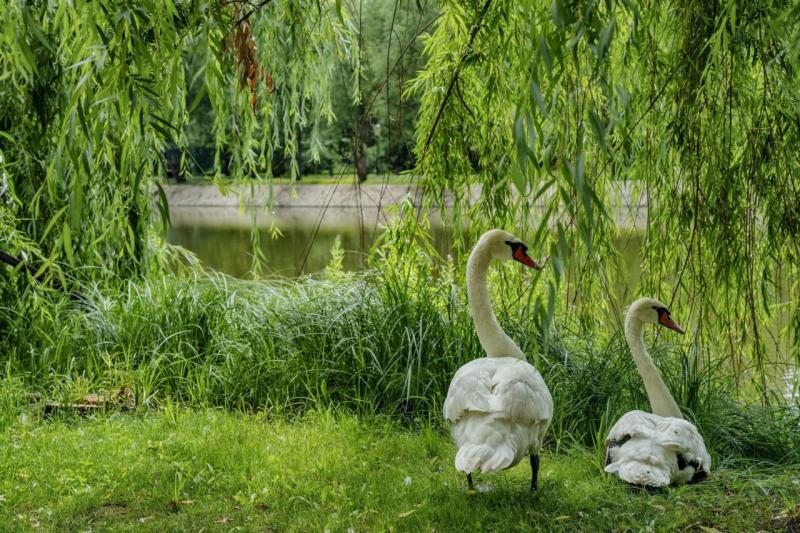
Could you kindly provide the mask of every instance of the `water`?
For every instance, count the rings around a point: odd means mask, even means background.
[[[180,207],[171,209],[172,226],[167,234],[169,242],[180,245],[195,253],[204,266],[237,277],[244,277],[251,270],[253,250],[251,239],[251,228],[254,216],[260,235],[260,249],[266,259],[266,268],[269,273],[289,277],[320,272],[331,262],[331,250],[338,237],[345,252],[343,266],[344,270],[354,271],[366,269],[366,253],[387,221],[383,215],[376,223],[377,212],[373,210],[358,210],[354,208],[331,208],[322,213],[321,208],[290,207],[280,208],[270,215],[259,209],[243,212],[235,208]],[[439,253],[447,255],[453,241],[452,230],[434,221],[432,228],[434,244]],[[273,239],[273,228],[277,228],[280,234]]]
[[[282,207],[269,214],[260,209],[245,211],[227,207],[172,207],[171,212],[172,227],[168,231],[168,241],[182,246],[195,253],[204,266],[237,277],[244,277],[250,270],[252,263],[251,227],[254,217],[260,234],[260,248],[267,261],[267,268],[270,273],[290,277],[319,272],[329,264],[335,240],[339,238],[345,253],[343,264],[345,270],[356,271],[366,268],[366,253],[388,220],[382,212],[379,218],[376,210],[336,207],[324,211],[317,207]],[[627,272],[623,289],[631,290],[638,285],[641,271],[641,234],[630,230],[616,240],[616,245],[622,256]],[[430,223],[434,246],[443,257],[452,252],[453,229],[442,224],[438,218],[433,218]],[[280,231],[280,235],[273,239],[273,227]],[[545,255],[532,251],[534,257]]]

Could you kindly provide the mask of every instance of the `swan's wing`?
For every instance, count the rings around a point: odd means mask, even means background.
[[[504,364],[494,376],[494,391],[497,411],[503,413],[510,421],[523,424],[528,424],[540,421],[551,421],[553,413],[553,404],[550,392],[539,372],[526,361],[513,358],[504,358],[512,360],[509,364]]]
[[[675,464],[675,453],[659,445],[653,434],[641,434],[637,436],[633,436],[614,446],[607,447],[606,458],[607,463],[604,470],[609,473],[615,474],[623,480],[629,483],[642,486],[659,487],[670,484]]]
[[[606,440],[606,446],[611,447],[620,446],[632,438],[638,437],[640,438],[649,437],[656,426],[661,417],[642,411],[635,410],[624,414],[612,427]]]
[[[663,419],[656,428],[656,432],[659,437],[659,442],[664,446],[676,452],[695,457],[704,462],[706,466],[710,467],[710,458],[706,450],[703,439],[696,427],[691,423],[683,419],[667,417]]]
[[[452,380],[444,406],[444,416],[450,423],[458,421],[467,412],[493,413],[511,421],[525,424],[537,421],[550,421],[553,412],[552,398],[543,379],[533,366],[523,360],[509,357],[503,358],[484,358],[475,360],[461,367]]]
[[[686,420],[674,418],[664,418],[657,428],[657,433],[660,445],[676,454],[677,467],[681,474],[681,478],[685,477],[687,482],[694,482],[702,480],[707,476],[711,468],[711,458],[707,451],[702,437],[696,427]]]
[[[607,472],[618,473],[619,466],[614,463],[629,461],[637,457],[648,457],[651,453],[648,448],[652,445],[653,430],[661,417],[642,411],[636,410],[624,414],[612,427],[605,441],[606,447],[605,461]]]
[[[455,374],[450,384],[447,396],[444,403],[444,416],[446,420],[452,423],[460,419],[468,411],[485,412],[491,412],[492,368],[486,363],[487,358],[474,360],[462,366]]]

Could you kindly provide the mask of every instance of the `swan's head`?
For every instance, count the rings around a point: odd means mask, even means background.
[[[677,324],[672,319],[667,306],[658,300],[651,298],[641,298],[633,303],[629,308],[626,321],[637,321],[644,323],[659,324],[682,334],[686,332]]]
[[[540,263],[532,259],[527,252],[528,248],[522,241],[513,235],[505,231],[498,229],[494,229],[488,231],[481,236],[475,248],[486,249],[492,258],[496,260],[515,260],[531,268],[540,269],[544,266],[546,259]]]

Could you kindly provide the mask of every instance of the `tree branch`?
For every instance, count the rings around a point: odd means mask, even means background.
[[[259,10],[271,2],[273,0],[262,0],[256,4],[251,3],[249,0],[247,0],[241,3],[246,4],[252,8],[251,10],[236,21],[235,25],[239,25],[244,22],[252,16],[255,12]]]
[[[465,49],[461,55],[455,69],[447,90],[438,111],[431,129],[428,134],[424,145],[423,152],[420,158],[420,162],[425,158],[433,136],[442,116],[448,100],[452,94],[456,83],[458,80],[460,72],[466,58],[470,52],[475,39],[482,26],[482,22],[486,15],[492,0],[486,0],[484,5],[472,28],[469,41]]]

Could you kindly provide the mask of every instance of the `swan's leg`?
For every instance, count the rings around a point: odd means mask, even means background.
[[[474,489],[473,481],[472,478],[471,473],[468,473],[467,476],[468,490],[473,491]]]
[[[531,473],[531,481],[530,490],[533,491],[538,488],[538,483],[539,459],[539,455],[530,455]]]

